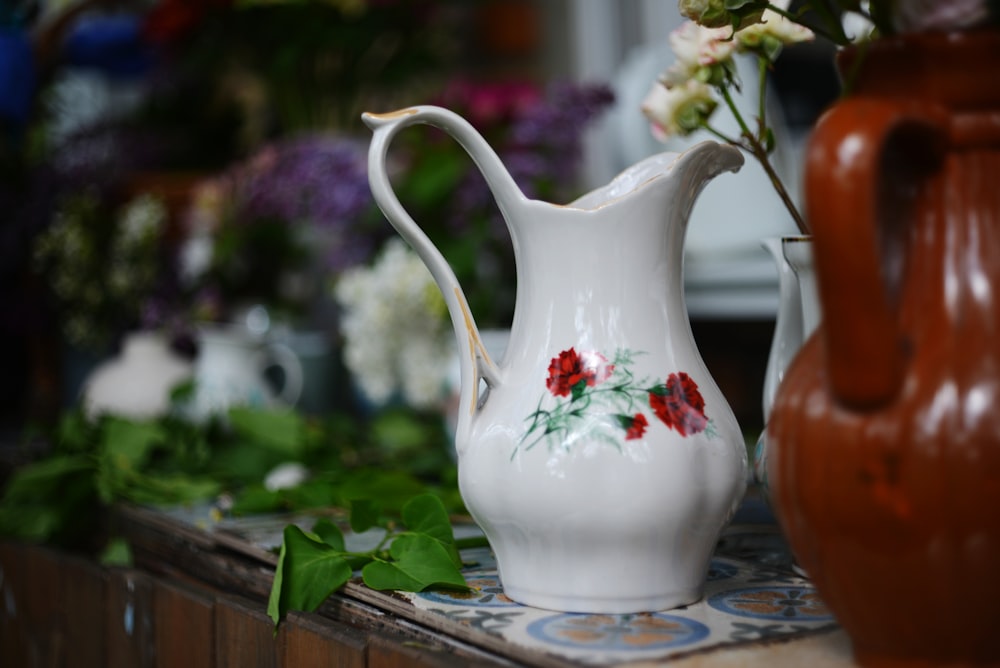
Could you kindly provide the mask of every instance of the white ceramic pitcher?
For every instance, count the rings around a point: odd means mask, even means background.
[[[506,596],[524,604],[564,611],[621,613],[665,609],[689,603],[701,597],[713,546],[744,492],[747,464],[744,441],[732,411],[705,366],[693,340],[682,290],[682,252],[688,216],[700,188],[719,172],[737,170],[744,161],[737,149],[707,141],[685,152],[654,155],[622,173],[608,185],[564,206],[526,199],[484,139],[461,117],[438,107],[422,106],[363,118],[374,131],[369,157],[369,178],[376,201],[394,227],[420,255],[444,293],[461,351],[462,385],[456,437],[460,489],[467,508],[491,541]],[[468,151],[488,181],[512,236],[518,274],[517,299],[508,347],[499,362],[489,358],[463,292],[447,262],[397,200],[385,171],[388,146],[400,129],[426,123],[446,130]]]
[[[298,357],[284,344],[265,340],[246,329],[233,326],[205,325],[199,328],[198,339],[199,352],[195,364],[195,395],[191,407],[192,417],[203,420],[224,414],[230,407],[241,405],[260,408],[295,405],[303,388],[303,369]],[[273,388],[265,377],[266,370],[271,367],[280,368],[283,379],[280,388]]]
[[[762,397],[763,416],[765,428],[759,436],[754,450],[752,462],[753,473],[765,500],[770,504],[770,490],[767,472],[767,433],[766,428],[775,396],[789,366],[805,342],[817,327],[821,316],[812,258],[812,238],[808,236],[769,237],[760,243],[772,256],[779,272],[779,306],[765,374]]]

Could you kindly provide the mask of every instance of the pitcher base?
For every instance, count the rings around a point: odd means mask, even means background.
[[[703,593],[701,588],[641,597],[587,596],[578,596],[552,593],[504,585],[504,593],[507,597],[520,604],[532,607],[569,613],[614,614],[625,614],[663,611],[688,605],[702,599]]]

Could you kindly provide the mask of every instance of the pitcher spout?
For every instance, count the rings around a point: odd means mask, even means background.
[[[622,171],[607,185],[594,189],[571,203],[570,207],[584,210],[597,209],[625,199],[647,188],[664,188],[680,186],[680,191],[690,195],[686,200],[693,205],[695,197],[708,182],[723,172],[738,172],[744,163],[744,156],[736,147],[712,141],[704,141],[683,152],[664,152],[646,158]],[[689,211],[682,211],[685,217]]]

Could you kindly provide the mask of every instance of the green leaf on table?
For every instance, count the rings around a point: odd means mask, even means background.
[[[294,411],[277,409],[269,410],[246,407],[234,407],[229,410],[228,415],[232,429],[241,437],[293,458],[300,454],[304,424],[302,416]]]
[[[193,377],[179,383],[170,389],[169,399],[170,403],[174,405],[182,404],[190,400],[194,399],[196,388],[196,381]]]
[[[455,545],[455,540],[449,516],[441,500],[432,494],[423,494],[413,498],[404,505],[401,512],[403,522],[410,531],[426,535],[438,542],[450,557],[455,567],[460,567],[462,562],[458,551]]]
[[[427,487],[425,483],[404,471],[398,470],[360,469],[339,481],[337,491],[343,501],[352,503],[360,499],[377,500],[382,510],[387,513],[398,512],[405,503],[414,496],[426,492]]]
[[[70,410],[61,415],[55,431],[59,450],[65,452],[86,451],[91,450],[96,436],[97,428],[86,416],[81,410]]]
[[[36,501],[41,498],[60,492],[69,478],[92,475],[95,467],[93,459],[85,455],[72,455],[68,456],[58,456],[31,463],[15,471],[8,482],[3,497],[3,502],[26,500]]]
[[[328,597],[350,579],[352,570],[343,553],[321,542],[309,537],[296,525],[287,525],[284,531],[283,540],[268,605],[268,614],[277,625],[289,610],[314,611]]]
[[[261,484],[257,484],[246,487],[235,498],[232,510],[233,515],[240,515],[273,512],[283,508],[283,498],[280,491],[268,489]]]
[[[286,506],[293,509],[326,508],[337,505],[338,497],[336,488],[332,482],[322,479],[311,479],[294,486],[280,490]]]
[[[441,543],[425,534],[405,534],[395,538],[389,550],[394,561],[373,561],[362,568],[362,576],[366,585],[373,589],[381,590],[392,589],[407,591],[422,591],[432,586],[443,586],[466,589],[467,585],[463,576],[459,569],[454,563],[451,556]]]
[[[213,479],[186,475],[181,473],[171,474],[149,474],[135,471],[129,475],[122,489],[118,490],[118,495],[122,498],[136,503],[154,505],[188,504],[208,500],[218,495],[221,490],[221,485]]]
[[[312,528],[312,532],[318,536],[324,543],[337,550],[342,552],[346,550],[344,536],[340,529],[332,522],[328,519],[324,518],[317,521]]]
[[[108,417],[104,426],[104,437],[102,441],[102,456],[110,457],[118,468],[139,469],[146,465],[154,448],[164,440],[164,429],[159,423],[148,421],[136,422],[114,417]]]
[[[369,434],[374,444],[382,448],[388,453],[403,451],[413,451],[425,447],[428,441],[428,431],[426,425],[412,411],[404,410],[386,410],[379,413],[371,422],[369,426]]]
[[[94,478],[95,466],[93,458],[85,455],[54,456],[28,465],[12,473],[0,502],[0,535],[13,536],[24,540],[41,542],[84,535],[92,529],[94,511],[96,507],[97,495]]]
[[[356,533],[362,533],[375,526],[377,526],[380,515],[380,509],[378,504],[374,501],[370,499],[355,499],[350,501],[350,526],[352,531]]]
[[[238,485],[248,485],[262,481],[268,472],[276,466],[291,459],[280,452],[261,446],[254,447],[244,439],[238,443],[226,443],[214,446],[211,453],[211,461],[209,469],[219,479],[230,481]]]
[[[120,538],[111,539],[99,555],[99,562],[104,566],[110,566],[131,567],[133,564],[133,554],[130,546],[127,540]]]

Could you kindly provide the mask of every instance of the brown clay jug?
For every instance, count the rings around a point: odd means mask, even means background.
[[[852,640],[856,658],[864,666],[1000,665],[1000,220],[1000,32],[988,31],[962,34],[930,34],[878,40],[865,53],[845,51],[839,63],[845,82],[854,78],[853,91],[823,115],[808,143],[805,183],[807,215],[813,229],[815,263],[824,321],[791,365],[777,395],[769,427],[768,473],[777,513],[795,555]]]

